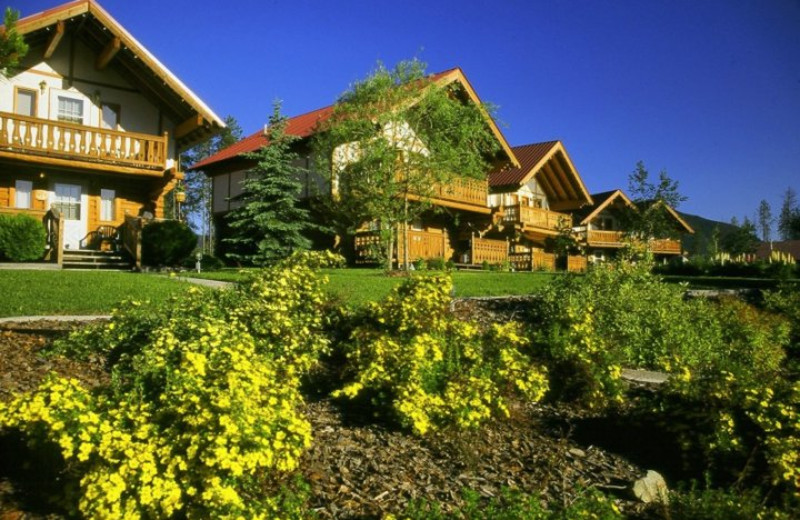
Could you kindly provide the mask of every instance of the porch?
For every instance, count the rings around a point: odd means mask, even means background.
[[[488,181],[485,179],[474,179],[462,177],[456,177],[446,184],[435,184],[430,193],[430,202],[435,205],[487,214],[491,213],[491,209],[487,207],[488,193]],[[421,198],[417,195],[411,195],[411,200],[417,200]]]
[[[117,268],[133,268],[140,270],[142,266],[142,255],[141,232],[148,220],[141,217],[126,215],[123,223],[118,226],[101,226],[89,232],[80,240],[78,249],[67,249],[64,242],[65,218],[57,209],[41,210],[0,207],[0,214],[12,215],[23,214],[41,221],[46,231],[46,241],[42,260],[59,268],[64,267],[86,268],[84,267],[105,268],[113,266]]]

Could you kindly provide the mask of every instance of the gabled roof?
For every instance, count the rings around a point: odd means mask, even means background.
[[[513,147],[513,151],[520,163],[518,167],[506,167],[490,173],[489,180],[490,187],[494,192],[515,191],[534,178],[546,193],[551,208],[555,210],[573,210],[592,203],[592,199],[564,147],[562,141],[556,140]]]
[[[611,205],[614,201],[618,199],[629,207],[634,208],[635,206],[632,202],[620,189],[597,193],[591,195],[594,203],[575,212],[575,216],[580,219],[580,225],[586,225],[599,215],[601,212]]]
[[[219,164],[256,151],[268,144],[268,140],[263,129],[193,165],[188,169],[197,170]],[[335,105],[331,105],[287,119],[286,134],[302,138],[310,137],[322,123],[328,120],[333,113]],[[460,68],[453,68],[430,76],[431,81],[440,85],[446,85],[457,81],[464,87],[464,91],[470,99],[479,106],[481,102]],[[512,164],[519,164],[511,148],[499,128],[491,117],[485,113],[490,128],[500,144],[502,149]]]
[[[225,126],[224,122],[199,98],[94,0],[75,0],[51,9],[21,18],[17,23],[17,29],[33,50],[44,47],[45,58],[52,54],[66,32],[73,31],[82,42],[98,54],[98,68],[109,66],[142,91],[144,95],[154,100],[163,111],[176,122],[175,138],[180,148],[185,148],[202,140]]]
[[[620,189],[592,194],[593,204],[580,209],[574,212],[575,217],[580,218],[579,225],[586,225],[598,216],[601,212],[609,207],[616,201],[622,203],[631,208],[637,209],[637,205],[633,202]],[[664,206],[667,211],[686,232],[693,234],[694,230],[673,208],[662,201],[654,203]],[[643,203],[646,205],[652,204],[650,203]]]

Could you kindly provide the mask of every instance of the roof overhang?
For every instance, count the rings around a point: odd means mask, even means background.
[[[515,167],[520,167],[519,162],[509,144],[494,120],[485,108],[477,94],[460,68],[455,68],[435,76],[434,83],[438,85],[447,85],[456,82],[462,85],[468,97],[481,111],[489,126],[491,131],[497,140],[503,153],[508,161]]]
[[[620,201],[630,208],[635,209],[636,207],[632,202],[619,188],[604,201],[580,222],[580,225],[585,225],[595,219],[599,214],[610,206],[616,201]]]
[[[156,104],[176,124],[174,137],[179,149],[184,149],[204,140],[225,127],[225,123],[195,94],[173,74],[94,0],[75,0],[60,6],[22,18],[17,23],[17,30],[23,36],[33,52],[43,51],[43,58],[47,59],[64,40],[64,34],[73,35],[98,54],[95,67],[99,69],[110,67],[132,84],[146,97]]]
[[[549,151],[528,171],[519,184],[521,186],[527,183],[534,177],[547,195],[550,209],[557,211],[574,210],[591,203],[594,203],[580,176],[573,164],[561,141],[556,141]]]

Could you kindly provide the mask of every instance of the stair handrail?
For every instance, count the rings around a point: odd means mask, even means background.
[[[141,232],[143,225],[143,218],[131,215],[126,215],[124,223],[120,226],[119,231],[122,241],[123,248],[126,250],[133,260],[135,270],[141,271],[142,267],[142,254]]]
[[[48,251],[46,255],[47,260],[56,262],[58,266],[62,266],[63,262],[64,224],[64,217],[58,209],[53,206],[47,212],[44,217],[44,223],[47,233],[47,241]]]

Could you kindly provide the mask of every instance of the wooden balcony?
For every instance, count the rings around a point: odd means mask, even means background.
[[[591,247],[622,248],[624,244],[625,233],[621,231],[612,231],[590,230],[585,234],[587,244]],[[680,240],[672,239],[653,239],[649,241],[649,245],[651,252],[659,254],[681,254],[681,244]]]
[[[167,134],[160,136],[110,130],[59,121],[48,120],[0,112],[0,156],[62,166],[82,166],[92,169],[108,169],[131,173],[162,174],[167,168]]]
[[[481,180],[468,178],[456,178],[446,185],[438,184],[434,185],[429,195],[431,204],[478,212],[487,214],[491,213],[491,209],[487,206],[488,196],[488,182],[485,178]],[[412,200],[420,197],[412,196]]]
[[[528,227],[556,232],[563,225],[570,226],[572,221],[570,215],[563,213],[556,212],[541,208],[537,208],[519,204],[503,207],[503,222],[518,224]]]

